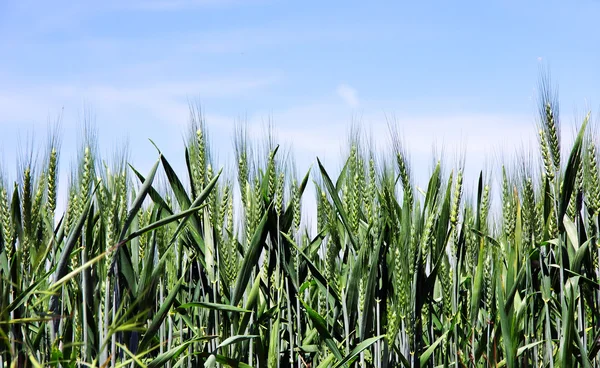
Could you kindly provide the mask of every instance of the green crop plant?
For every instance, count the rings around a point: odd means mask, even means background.
[[[278,146],[271,132],[261,146],[250,141],[244,128],[236,130],[234,169],[223,171],[212,158],[208,131],[198,108],[191,108],[190,128],[183,151],[187,171],[178,173],[157,147],[156,161],[148,172],[139,172],[123,152],[107,163],[97,154],[93,135],[86,136],[68,183],[58,183],[61,156],[58,135],[50,139],[42,160],[32,160],[29,154],[20,162],[17,182],[8,182],[7,168],[0,168],[0,367],[186,367],[191,366],[272,367],[600,367],[600,260],[599,234],[600,196],[596,131],[587,115],[565,158],[557,100],[545,78],[541,86],[538,130],[539,156],[524,154],[517,165],[507,162],[495,172],[482,172],[472,184],[462,163],[451,168],[440,159],[423,187],[415,182],[407,145],[393,133],[392,152],[378,152],[354,132],[340,174],[332,178],[319,159],[313,171],[297,173],[291,156]],[[309,228],[301,206],[309,181],[315,182],[316,229]],[[58,193],[68,193],[63,212]]]

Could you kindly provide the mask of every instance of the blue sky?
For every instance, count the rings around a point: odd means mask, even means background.
[[[100,153],[106,157],[127,137],[133,163],[145,171],[157,157],[147,138],[152,138],[178,167],[183,167],[182,146],[190,100],[202,103],[214,150],[224,164],[231,153],[234,122],[246,120],[253,136],[259,137],[264,122],[272,118],[281,143],[293,146],[299,171],[305,171],[317,155],[334,168],[353,120],[372,133],[378,147],[387,142],[386,117],[394,117],[405,136],[418,180],[425,177],[430,168],[432,144],[443,144],[451,165],[458,152],[467,156],[467,168],[475,170],[535,139],[536,89],[541,65],[550,70],[559,90],[565,134],[570,136],[572,124],[600,103],[600,48],[600,33],[597,28],[600,0],[545,1],[346,1],[342,2],[254,0],[142,0],[93,2],[6,0],[0,2],[0,163],[13,172],[21,143],[33,135],[37,147],[43,147],[48,119],[54,119],[63,108],[63,171],[75,155],[75,139],[80,129],[84,108],[95,117]]]

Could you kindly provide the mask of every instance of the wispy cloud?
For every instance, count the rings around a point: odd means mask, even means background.
[[[116,82],[103,84],[84,85],[70,84],[52,84],[29,86],[6,86],[0,89],[0,107],[2,107],[2,116],[0,116],[0,125],[10,119],[25,118],[29,115],[34,115],[38,119],[40,110],[46,110],[52,106],[59,108],[64,105],[79,105],[82,98],[97,108],[112,111],[132,109],[144,109],[163,119],[186,121],[189,101],[207,99],[231,99],[256,93],[261,90],[278,83],[281,77],[278,73],[252,77],[239,75],[235,76],[204,78],[193,81],[176,81],[172,82],[156,81],[151,83],[122,85]],[[38,108],[31,109],[31,105]]]
[[[191,9],[235,6],[247,5],[256,3],[256,0],[249,1],[233,0],[135,0],[131,1],[112,1],[108,2],[113,8],[120,9],[138,10],[147,11],[172,11],[187,10]]]
[[[7,31],[0,33],[0,41],[18,43],[24,41],[29,42],[36,42],[40,37],[42,41],[53,43],[52,34],[62,33],[66,40],[90,40],[90,36],[100,31],[89,25],[99,21],[103,22],[110,21],[112,16],[135,13],[137,25],[143,13],[164,12],[170,13],[194,11],[202,12],[207,11],[219,11],[225,9],[249,7],[259,5],[271,0],[134,0],[128,1],[110,0],[99,2],[75,2],[67,0],[56,0],[51,3],[41,2],[34,0],[23,0],[17,2],[0,5],[0,31]],[[156,31],[160,32],[162,29],[151,24],[152,33]],[[116,26],[116,30],[126,29],[126,25],[122,27]],[[204,29],[200,24],[196,29]],[[79,32],[71,34],[66,33],[75,31]],[[83,28],[87,32],[80,32]]]
[[[334,166],[339,165],[340,153],[346,150],[348,136],[353,126],[358,128],[369,137],[377,155],[391,152],[389,123],[395,125],[406,145],[416,166],[423,170],[422,174],[426,176],[431,160],[432,149],[436,148],[443,151],[444,157],[448,164],[455,164],[457,159],[463,155],[468,157],[467,165],[471,167],[482,167],[492,164],[502,152],[508,157],[523,147],[535,147],[536,139],[534,122],[530,116],[488,113],[419,113],[391,115],[378,111],[378,107],[371,105],[364,105],[365,112],[359,118],[349,113],[345,105],[325,102],[293,107],[264,113],[256,112],[248,118],[248,124],[253,126],[254,138],[260,139],[264,119],[268,117],[274,122],[280,143],[291,147],[295,153],[295,157],[300,160],[299,167],[308,167],[317,156]],[[219,120],[227,120],[220,116]]]
[[[343,100],[347,105],[353,108],[357,107],[359,104],[358,94],[357,90],[353,88],[346,84],[342,84],[337,87],[337,93]]]
[[[281,22],[275,22],[266,24],[215,29],[200,27],[184,31],[159,29],[143,35],[123,34],[116,37],[111,34],[95,34],[69,38],[65,40],[28,39],[25,45],[29,48],[34,47],[40,52],[49,53],[59,51],[72,53],[83,52],[94,55],[101,60],[111,63],[117,58],[121,62],[135,59],[140,62],[150,60],[154,61],[167,59],[173,62],[180,58],[188,58],[205,54],[217,55],[224,54],[237,54],[236,58],[245,53],[269,50],[278,50],[283,46],[309,46],[313,47],[326,44],[365,41],[375,37],[375,31],[361,32],[343,27],[314,29],[298,29]],[[12,46],[16,48],[21,45],[17,43]]]

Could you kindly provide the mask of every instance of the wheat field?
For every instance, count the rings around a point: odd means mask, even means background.
[[[571,147],[563,147],[556,94],[542,82],[539,104],[537,159],[508,162],[492,173],[481,172],[472,196],[465,193],[464,168],[439,161],[427,183],[414,183],[407,151],[401,139],[393,139],[393,153],[384,158],[360,137],[351,138],[341,174],[333,178],[319,160],[317,169],[298,173],[273,141],[265,154],[259,154],[242,130],[236,132],[234,174],[228,175],[212,161],[204,122],[193,108],[187,144],[182,149],[187,171],[177,173],[157,147],[156,162],[149,172],[140,173],[123,155],[105,162],[96,152],[93,137],[83,143],[67,189],[68,200],[64,214],[57,211],[60,136],[51,138],[43,159],[36,165],[26,159],[18,164],[19,178],[12,184],[0,173],[0,367],[358,367],[600,367],[600,277],[598,232],[600,204],[597,137],[588,113]],[[316,203],[316,232],[304,225],[301,203],[307,187],[315,185]]]

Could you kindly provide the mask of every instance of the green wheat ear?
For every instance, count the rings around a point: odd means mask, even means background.
[[[278,216],[281,216],[283,207],[284,198],[285,174],[284,172],[280,172],[279,176],[277,180],[275,194],[275,209]]]
[[[10,263],[12,258],[13,253],[13,249],[12,245],[13,241],[12,221],[11,221],[9,204],[8,199],[8,194],[6,188],[4,184],[0,184],[0,222],[2,229],[2,235],[4,243],[4,250],[7,257],[8,262]]]
[[[48,169],[47,174],[47,186],[48,190],[47,195],[47,207],[49,215],[53,222],[56,209],[57,193],[57,177],[58,155],[56,148],[52,147],[49,157]]]
[[[409,171],[405,156],[405,155],[399,152],[396,156],[397,163],[400,174],[400,177],[404,191],[404,195],[409,206],[411,208],[414,202],[413,190]]]
[[[297,181],[294,179],[292,183],[292,197],[293,219],[293,228],[297,230],[300,228],[301,214],[301,208],[300,195]]]
[[[529,247],[535,245],[535,236],[534,231],[536,227],[535,193],[533,186],[533,182],[530,176],[524,178],[523,191],[523,207],[522,211],[523,225],[523,239],[525,247]]]
[[[22,202],[23,233],[23,237],[21,240],[21,251],[22,259],[25,265],[28,265],[30,261],[30,257],[31,238],[33,226],[32,221],[32,182],[31,167],[27,166],[24,170],[23,177]]]
[[[205,183],[206,158],[206,143],[205,138],[203,132],[201,128],[199,128],[196,133],[196,138],[198,149],[198,159],[197,164],[198,176],[196,179],[198,183],[199,189],[203,188]]]
[[[586,187],[586,191],[588,195],[588,205],[592,211],[592,213],[597,213],[600,208],[600,177],[598,171],[598,162],[595,142],[593,139],[589,139],[587,145],[585,166],[584,175],[585,180],[584,181]]]
[[[491,190],[490,185],[485,184],[482,202],[482,207],[480,217],[480,221],[482,229],[484,229],[484,233],[488,232],[487,231],[487,226],[488,218],[490,210],[491,202],[491,196],[490,192]]]
[[[507,173],[505,168],[503,166],[502,171],[502,190],[503,222],[504,235],[505,235],[507,239],[511,239],[514,235],[515,227],[515,212],[514,197],[511,191],[511,184],[509,181]]]
[[[450,222],[455,228],[458,222],[459,208],[462,195],[463,173],[462,169],[460,169],[457,175],[457,179],[454,192],[450,215]]]
[[[552,159],[550,151],[545,133],[543,129],[539,129],[538,133],[541,153],[542,158],[545,171],[545,175],[551,182],[554,178],[555,174],[555,168]]]

